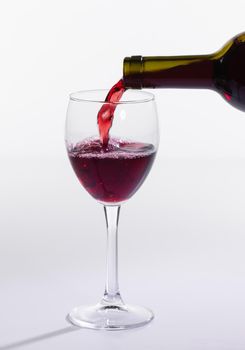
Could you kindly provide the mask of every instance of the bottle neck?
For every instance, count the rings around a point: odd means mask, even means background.
[[[215,55],[200,55],[196,56],[150,56],[146,57],[138,56],[127,57],[124,59],[123,70],[123,77],[125,88],[133,88],[137,89],[146,88],[197,88],[214,89],[214,82],[213,78],[214,74],[215,59]]]

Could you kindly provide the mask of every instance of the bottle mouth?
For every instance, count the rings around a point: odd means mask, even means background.
[[[152,93],[144,91],[134,90],[126,90],[123,95],[119,102],[105,102],[105,99],[108,93],[109,89],[98,89],[96,90],[88,90],[78,91],[70,94],[70,99],[71,101],[80,102],[97,103],[102,104],[109,104],[116,105],[129,104],[144,103],[152,101],[156,98],[155,97]]]
[[[142,89],[142,85],[141,76],[143,68],[143,57],[141,56],[132,56],[130,57],[125,57],[123,64],[123,76],[124,84],[126,88],[138,89]]]

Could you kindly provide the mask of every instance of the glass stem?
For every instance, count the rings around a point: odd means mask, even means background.
[[[105,214],[107,230],[107,263],[106,282],[105,291],[103,299],[104,302],[112,304],[122,304],[123,302],[121,298],[119,290],[118,277],[118,225],[120,209],[120,206],[116,205],[114,206],[104,206],[104,210]]]

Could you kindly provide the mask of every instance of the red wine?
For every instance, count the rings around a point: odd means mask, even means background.
[[[96,199],[102,202],[109,203],[118,203],[126,200],[132,196],[142,184],[149,172],[155,157],[156,151],[153,145],[142,143],[137,143],[110,138],[106,150],[103,147],[99,139],[90,138],[82,141],[74,146],[68,147],[68,155],[73,168],[80,182],[89,193]]]
[[[97,118],[98,128],[99,126],[100,141],[105,149],[107,145],[109,140],[109,131],[112,125],[114,114],[117,104],[116,104],[121,98],[126,89],[123,81],[122,79],[112,87],[107,95],[105,99],[105,103],[102,106],[98,113]]]
[[[212,54],[207,55],[177,56],[151,56],[145,57],[139,56],[125,57],[123,67],[123,74],[124,86],[127,88],[134,88],[138,89],[145,88],[200,88],[211,89],[221,94],[228,103],[245,112],[245,33],[241,33],[233,38],[220,50]]]

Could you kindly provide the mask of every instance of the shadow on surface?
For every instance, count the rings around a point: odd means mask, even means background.
[[[74,326],[70,326],[65,328],[50,332],[46,333],[33,337],[26,339],[21,340],[13,343],[4,345],[2,347],[0,344],[0,350],[5,350],[16,349],[16,348],[32,344],[36,342],[42,341],[48,339],[62,335],[68,333],[78,330],[79,330],[79,328]]]

